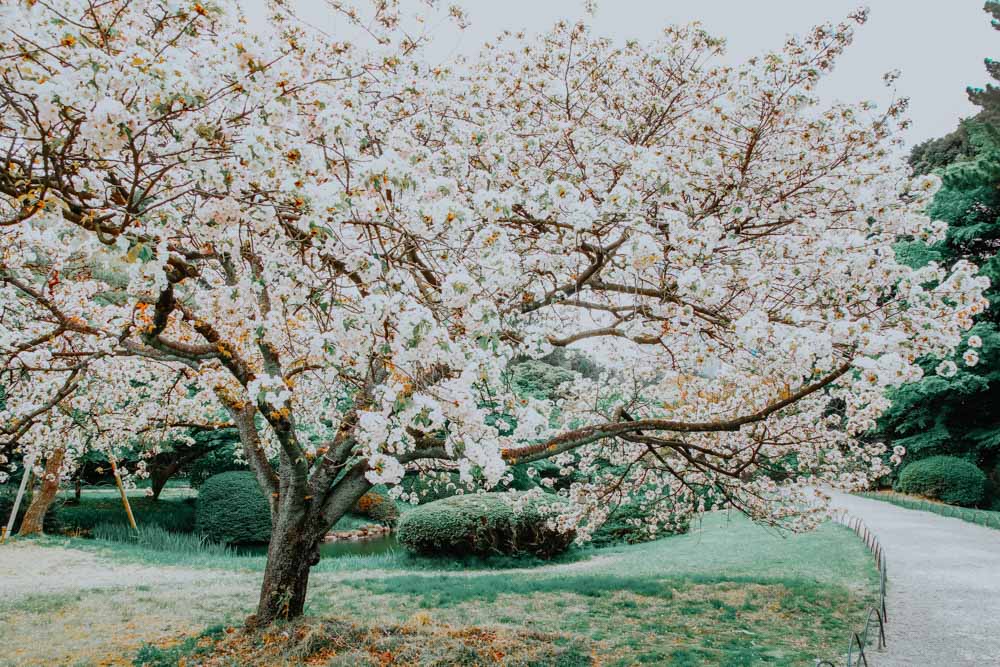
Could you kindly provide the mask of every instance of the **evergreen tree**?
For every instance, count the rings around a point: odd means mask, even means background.
[[[991,306],[966,335],[966,341],[954,360],[959,370],[952,378],[934,373],[935,361],[922,363],[926,374],[921,382],[902,387],[891,395],[893,405],[880,420],[880,436],[908,450],[907,461],[939,454],[956,455],[975,462],[999,484],[1000,440],[1000,323],[1000,87],[988,85],[984,88],[968,88],[969,98],[982,110],[974,117],[963,121],[957,131],[915,147],[909,162],[916,172],[935,171],[944,182],[928,211],[933,218],[949,222],[946,239],[931,248],[918,243],[900,245],[897,251],[915,266],[932,261],[949,266],[964,258],[977,264],[993,285],[987,295]],[[984,9],[993,16],[993,25],[1000,30],[1000,2],[988,2]],[[986,59],[987,70],[994,80],[1000,80],[1000,62]],[[970,367],[961,356],[969,348],[978,354],[979,362]]]

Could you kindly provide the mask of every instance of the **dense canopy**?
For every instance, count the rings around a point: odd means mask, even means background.
[[[396,484],[409,468],[456,466],[466,481],[493,485],[511,463],[551,458],[579,479],[563,491],[578,504],[579,534],[626,494],[664,507],[652,522],[716,498],[769,521],[800,515],[802,492],[823,481],[856,486],[885,473],[882,445],[856,442],[885,408],[884,389],[920,378],[917,357],[951,355],[985,302],[975,265],[909,267],[897,261],[892,245],[901,237],[934,242],[946,229],[922,213],[938,182],[932,175],[911,179],[892,149],[905,103],[880,111],[867,104],[818,108],[812,91],[851,39],[854,22],[825,26],[736,68],[716,62],[723,45],[696,26],[668,28],[654,44],[613,44],[580,25],[559,24],[536,41],[505,34],[473,61],[447,68],[425,64],[421,15],[385,1],[368,10],[330,3],[353,28],[348,41],[311,30],[275,1],[267,29],[256,30],[221,5],[152,0],[93,3],[59,0],[0,7],[0,302],[0,425],[4,455],[110,449],[132,437],[152,444],[189,425],[230,422],[240,429],[244,455],[271,499],[275,526],[260,613],[269,620],[289,578],[276,570],[286,554],[306,550],[374,483]],[[612,370],[598,381],[579,377],[549,400],[516,396],[510,385],[510,360],[590,344]]]

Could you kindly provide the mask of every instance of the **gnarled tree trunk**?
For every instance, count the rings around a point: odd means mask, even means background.
[[[322,538],[311,534],[301,526],[285,526],[280,530],[276,525],[268,550],[268,555],[257,612],[247,624],[264,627],[277,620],[294,618],[303,615],[311,567],[319,562],[319,543]]]
[[[223,393],[222,399],[239,431],[245,457],[269,503],[272,525],[268,554],[257,610],[246,622],[248,628],[265,627],[280,619],[294,619],[304,613],[310,570],[320,559],[319,546],[326,533],[373,486],[367,478],[368,463],[362,459],[348,465],[355,442],[350,436],[350,429],[342,426],[337,438],[328,446],[321,448],[323,452],[310,476],[309,465],[296,442],[291,424],[279,422],[270,424],[282,446],[279,465],[276,470],[268,461],[255,423],[256,407],[250,404],[232,401]],[[353,424],[353,418],[344,423]]]
[[[172,476],[178,472],[180,468],[180,461],[174,461],[167,465],[155,467],[150,475],[152,496],[152,500],[157,501],[166,484]]]
[[[25,514],[18,534],[22,536],[42,533],[44,518],[55,499],[59,489],[60,474],[65,453],[64,449],[58,448],[51,454],[46,462],[45,470],[39,490],[33,494],[30,504]]]
[[[372,486],[360,475],[351,474],[328,490],[323,502],[315,503],[309,498],[295,494],[291,485],[284,483],[285,497],[272,504],[272,534],[268,549],[268,556],[256,614],[247,620],[248,627],[264,627],[278,620],[293,619],[303,615],[311,568],[320,561],[319,547],[326,533],[357,501]]]

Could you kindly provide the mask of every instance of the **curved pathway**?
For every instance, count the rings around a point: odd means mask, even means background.
[[[877,536],[886,552],[888,571],[887,614],[887,651],[871,651],[871,667],[980,667],[1000,665],[1000,531],[927,512],[905,509],[886,502],[831,492],[834,505],[862,519]]]

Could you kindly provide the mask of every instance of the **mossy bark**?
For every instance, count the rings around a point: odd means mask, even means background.
[[[25,514],[19,532],[19,536],[24,536],[42,533],[45,515],[55,500],[59,489],[60,475],[65,453],[65,449],[57,448],[46,461],[45,472],[38,491],[32,495],[31,501]]]
[[[276,530],[269,545],[267,562],[256,615],[250,620],[249,625],[266,626],[277,620],[294,618],[303,615],[311,567],[319,562],[319,540],[309,534],[300,527],[286,527],[280,536]]]
[[[363,477],[359,479],[342,480],[331,489],[322,503],[312,503],[312,499],[293,493],[293,485],[283,484],[288,496],[275,502],[272,517],[272,531],[267,560],[256,614],[247,620],[248,627],[264,627],[278,620],[293,619],[303,615],[311,568],[320,561],[319,546],[327,532],[357,501],[371,486]]]

